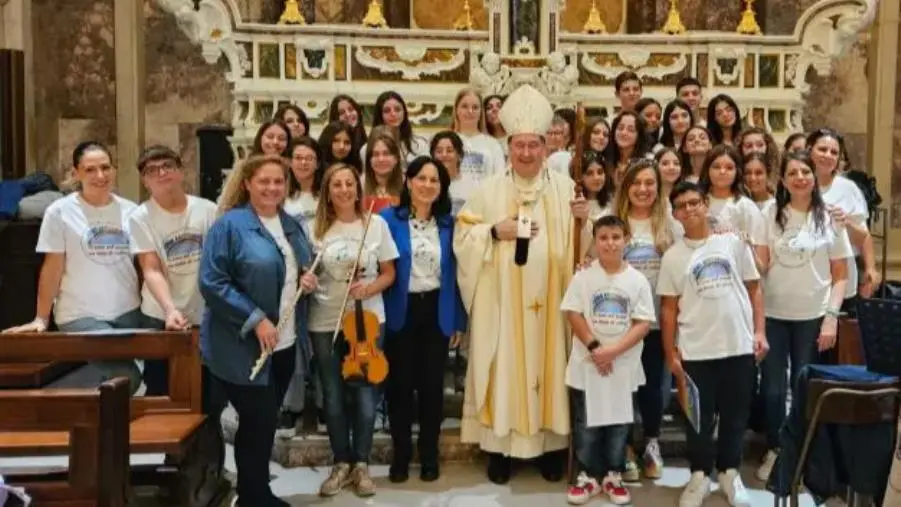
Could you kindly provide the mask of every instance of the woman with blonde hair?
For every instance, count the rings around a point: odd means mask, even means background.
[[[662,193],[662,178],[654,161],[644,158],[632,160],[624,174],[613,204],[614,213],[628,225],[629,235],[623,258],[646,277],[652,289],[656,287],[662,256],[681,233],[681,228],[675,223],[667,209]],[[659,444],[660,431],[666,396],[670,386],[658,321],[654,321],[643,343],[642,356],[643,378],[637,396],[646,443],[643,460],[645,478],[656,479],[661,476],[663,465]],[[623,478],[627,481],[638,481],[640,474],[631,445],[627,451],[626,469]],[[655,296],[655,306],[659,310],[660,298]]]
[[[378,213],[384,208],[398,204],[404,181],[404,168],[401,150],[394,136],[389,135],[378,130],[374,130],[371,134],[366,149],[364,161],[363,190],[363,209],[369,209],[370,204],[374,202],[373,212]]]
[[[285,506],[289,504],[274,496],[269,485],[269,459],[276,432],[278,412],[295,368],[295,347],[301,347],[303,357],[309,357],[309,343],[305,340],[307,319],[305,298],[296,299],[297,290],[312,291],[317,285],[315,274],[303,272],[312,262],[311,245],[301,225],[282,209],[287,187],[288,166],[280,155],[253,155],[234,171],[222,192],[219,207],[220,216],[209,230],[203,248],[199,277],[199,288],[207,306],[200,332],[200,347],[205,373],[221,385],[225,396],[237,412],[239,423],[235,439],[235,455],[238,477],[236,506]],[[252,380],[248,376],[263,351],[270,353],[260,373]],[[218,420],[220,414],[208,414]]]
[[[368,463],[372,446],[379,387],[364,381],[349,380],[342,377],[341,364],[347,347],[342,334],[333,340],[335,330],[347,309],[341,305],[348,290],[350,300],[360,300],[363,308],[377,315],[380,326],[377,342],[380,349],[384,341],[385,310],[382,293],[395,281],[394,261],[399,255],[385,219],[374,213],[367,217],[363,203],[362,186],[356,171],[346,164],[334,164],[325,171],[315,222],[312,228],[314,243],[321,256],[320,288],[312,299],[309,326],[315,364],[323,392],[323,405],[334,465],[329,476],[321,485],[319,495],[326,497],[337,495],[345,486],[351,485],[358,497],[374,496],[376,487],[369,474]],[[361,252],[358,275],[352,279],[357,252]]]
[[[459,135],[464,144],[464,156],[460,166],[460,173],[468,179],[477,182],[491,175],[504,170],[506,163],[504,152],[500,142],[495,138],[485,133],[485,113],[482,108],[482,98],[473,88],[463,88],[457,94],[454,101],[453,118],[450,129]]]

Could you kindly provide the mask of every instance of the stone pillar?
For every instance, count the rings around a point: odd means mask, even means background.
[[[144,24],[143,2],[132,0],[114,0],[114,33],[116,94],[116,136],[118,179],[118,193],[124,197],[138,202],[141,197],[141,183],[136,168],[137,159],[144,146],[145,136],[144,129],[145,121]]]
[[[0,0],[0,47],[24,51],[24,102],[25,130],[25,165],[27,172],[35,171],[36,155],[36,133],[34,88],[34,61],[32,31],[32,0]]]
[[[883,206],[889,210],[888,265],[890,272],[901,270],[901,203],[896,204],[893,193],[899,193],[899,189],[893,189],[893,182],[899,169],[895,167],[901,157],[901,149],[895,149],[896,140],[901,139],[901,125],[896,124],[898,74],[899,22],[899,11],[901,7],[901,0],[881,0],[875,21],[870,31],[868,66],[867,70],[869,91],[867,118],[868,141],[867,146],[867,168],[877,180],[878,189],[884,200]],[[882,225],[881,221],[874,224],[874,233],[881,233]],[[882,244],[876,241],[877,256],[881,256]]]

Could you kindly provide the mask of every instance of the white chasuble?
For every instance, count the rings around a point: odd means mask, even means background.
[[[572,272],[574,227],[569,204],[573,197],[574,185],[570,177],[546,169],[530,183],[515,180],[509,168],[484,180],[471,196],[457,217],[454,245],[458,268],[458,280],[463,300],[470,317],[470,343],[461,435],[462,442],[478,443],[483,450],[520,458],[528,458],[567,447],[570,425],[565,373],[569,332],[559,308]],[[515,241],[493,241],[490,230],[493,225],[517,214],[521,204],[531,210],[531,219],[539,225],[539,234],[530,241],[527,263],[522,267],[514,263]]]

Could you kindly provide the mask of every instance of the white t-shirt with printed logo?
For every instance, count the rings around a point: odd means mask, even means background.
[[[734,233],[711,235],[703,240],[696,241],[685,239],[674,244],[663,256],[657,287],[657,295],[679,297],[678,310],[678,345],[684,360],[692,361],[717,359],[753,353],[753,315],[750,298],[743,282],[760,279],[750,247]]]
[[[829,206],[835,206],[841,209],[847,216],[848,221],[867,229],[867,221],[869,214],[867,203],[860,189],[854,182],[843,176],[834,177],[832,184],[828,187],[819,187],[824,202]],[[854,256],[860,253],[856,246],[852,245],[852,255],[848,260],[848,281],[845,294],[846,299],[855,296],[858,290],[859,276],[856,262]]]
[[[635,320],[652,322],[656,321],[653,302],[653,293],[647,279],[634,268],[628,265],[620,273],[608,274],[595,259],[590,266],[576,273],[573,277],[561,303],[561,310],[579,313],[586,319],[594,337],[603,345],[613,345],[626,334]],[[565,373],[567,386],[584,391],[591,378],[586,378],[586,372],[595,372],[586,347],[577,337],[573,337],[573,347]],[[623,368],[633,371],[632,385],[622,387],[631,393],[646,382],[641,360],[644,343],[640,342],[615,360],[614,369]]]
[[[310,226],[315,217],[316,211],[318,204],[318,198],[313,195],[312,192],[301,192],[293,197],[287,197],[283,207],[285,212],[291,216],[301,224],[308,238],[312,237]]]
[[[498,140],[485,134],[478,134],[471,136],[460,135],[464,148],[464,154],[460,164],[458,177],[452,180],[449,191],[453,206],[454,215],[461,209],[472,193],[484,179],[494,174],[505,170],[505,159],[502,147]]]
[[[323,238],[313,238],[315,250],[323,252],[319,277],[319,287],[312,295],[309,316],[309,330],[315,332],[333,332],[336,325],[347,309],[341,306],[348,284],[348,280],[359,250],[360,242],[363,237],[365,225],[364,221],[359,219],[352,223],[334,222]],[[373,214],[366,237],[360,264],[360,280],[364,283],[370,283],[376,279],[379,273],[379,263],[391,261],[398,257],[398,251],[386,222],[378,215]],[[380,324],[385,322],[385,316],[382,294],[378,294],[363,301],[363,308],[373,312],[378,316]],[[348,298],[348,309],[352,308],[353,300]],[[311,228],[315,230],[315,221]]]
[[[628,221],[631,237],[624,251],[624,260],[646,277],[653,293],[656,286],[662,257],[655,244],[655,238],[653,232],[651,219],[636,219],[629,217]],[[678,240],[682,233],[676,222],[669,217],[666,224],[673,240]],[[656,313],[659,313],[659,297],[654,297]],[[652,329],[659,329],[659,324],[656,319],[652,323]]]
[[[830,298],[832,281],[830,261],[852,257],[851,247],[846,229],[835,226],[827,212],[823,214],[824,230],[817,230],[811,213],[802,213],[788,206],[783,211],[786,217],[784,230],[775,223],[776,207],[775,202],[764,210],[771,261],[765,284],[765,312],[768,317],[787,320],[809,320],[824,316]]]
[[[441,249],[438,225],[434,218],[424,222],[411,217],[409,221],[411,252],[411,270],[409,284],[409,293],[422,293],[439,289],[441,284]]]
[[[110,321],[140,306],[137,282],[137,274],[129,246],[128,217],[136,208],[136,203],[112,194],[110,204],[98,208],[89,204],[76,192],[54,202],[47,208],[42,222],[36,249],[40,253],[65,253],[65,265],[53,312],[56,324],[65,324],[80,318],[94,318],[105,321]]]
[[[292,247],[287,239],[279,215],[269,217],[260,217],[261,222],[273,238],[284,259],[285,267],[285,276],[280,296],[279,311],[279,322],[275,325],[282,324],[278,329],[279,335],[278,343],[275,348],[276,352],[293,346],[296,341],[296,320],[294,302],[298,286],[299,273],[297,260]]]
[[[762,215],[757,205],[751,200],[743,195],[736,198],[722,199],[709,196],[709,213],[714,233],[721,234],[727,232],[733,232],[743,239],[749,239],[752,245],[766,245],[765,230]]]
[[[131,253],[136,254],[154,252],[158,255],[168,282],[173,303],[193,325],[200,325],[204,308],[204,302],[198,287],[198,274],[204,238],[216,217],[216,205],[209,200],[188,195],[186,209],[180,213],[171,213],[162,208],[152,199],[144,202],[130,215],[129,230],[131,238]],[[141,310],[145,315],[165,321],[165,313],[145,282],[141,292]]]

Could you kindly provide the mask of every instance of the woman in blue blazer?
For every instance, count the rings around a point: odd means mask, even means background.
[[[285,195],[288,169],[280,155],[254,155],[230,174],[220,199],[220,216],[211,227],[204,242],[199,275],[199,287],[207,307],[201,326],[201,354],[207,379],[210,374],[238,413],[239,423],[235,439],[235,455],[238,477],[236,506],[270,507],[290,505],[273,495],[269,486],[269,459],[274,439],[279,408],[294,370],[296,353],[294,347],[301,347],[304,357],[309,358],[309,345],[306,339],[306,303],[303,297],[295,304],[296,291],[316,288],[316,276],[303,270],[311,265],[311,246],[301,226],[281,209]],[[263,349],[271,353],[262,371],[252,380],[248,377]],[[208,414],[217,419],[221,414]]]
[[[418,448],[421,466],[420,478],[425,481],[433,481],[439,478],[438,455],[438,441],[443,414],[443,382],[449,342],[455,335],[466,330],[466,317],[456,280],[456,265],[452,245],[454,223],[449,192],[450,180],[448,172],[440,161],[427,157],[418,157],[408,167],[399,205],[381,211],[398,249],[395,281],[384,294],[387,334],[385,350],[390,366],[387,388],[388,411],[394,452],[389,478],[394,483],[408,480],[412,448],[411,429],[415,410],[414,391],[418,393],[418,421],[420,426]]]

